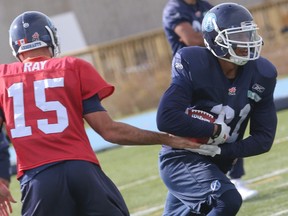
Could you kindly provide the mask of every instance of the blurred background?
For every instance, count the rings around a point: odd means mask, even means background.
[[[161,96],[170,83],[171,51],[162,28],[162,12],[167,0],[60,0],[27,0],[23,1],[11,0],[0,0],[0,36],[1,40],[0,47],[0,63],[9,63],[14,61],[9,44],[8,30],[14,18],[25,11],[37,10],[44,13],[51,17],[58,30],[60,40],[62,56],[69,55],[85,59],[90,62],[107,81],[116,86],[116,92],[108,99],[103,101],[103,105],[109,112],[112,117],[123,120],[138,126],[157,130],[154,116],[148,118],[140,113],[150,112],[154,115]],[[262,55],[267,58],[275,64],[279,73],[279,79],[284,78],[288,75],[288,64],[286,60],[288,55],[288,0],[234,0],[234,2],[244,5],[250,10],[260,28],[260,33],[264,39],[264,44]],[[281,82],[281,88],[276,89],[277,95],[281,95],[281,108],[288,108],[287,91],[287,82]],[[105,142],[94,132],[87,129],[90,141],[97,141],[98,148],[105,148],[110,145]],[[211,0],[209,2],[214,5],[229,1]],[[12,159],[14,164],[16,154],[12,151]],[[143,119],[147,119],[151,123],[146,126]],[[126,117],[132,116],[131,120]],[[138,115],[137,119],[133,115]]]
[[[157,107],[159,99],[169,83],[170,77],[171,52],[162,29],[162,11],[167,0],[60,0],[27,0],[23,1],[13,0],[0,0],[0,12],[1,28],[0,35],[1,39],[0,48],[0,63],[9,63],[16,60],[11,54],[11,50],[8,44],[8,30],[11,23],[16,16],[27,10],[36,10],[44,13],[51,17],[58,29],[60,38],[62,55],[71,55],[79,57],[91,62],[105,79],[116,86],[116,93],[109,99],[104,101],[104,105],[113,117],[118,118],[137,113]],[[286,75],[287,71],[288,40],[288,0],[234,0],[234,2],[244,5],[251,11],[260,29],[260,33],[264,39],[265,43],[262,54],[275,64],[281,77]],[[214,5],[227,1],[209,0]]]
[[[44,13],[51,17],[57,27],[60,38],[62,56],[69,55],[85,59],[91,63],[105,79],[116,87],[115,93],[102,103],[112,117],[145,129],[157,130],[155,120],[155,111],[161,96],[170,83],[171,51],[162,28],[162,11],[167,0],[22,0],[0,0],[0,63],[10,63],[15,61],[8,43],[9,41],[8,32],[10,25],[14,18],[25,11],[37,10]],[[280,109],[288,109],[288,63],[287,59],[288,53],[288,0],[231,0],[247,7],[252,13],[260,29],[260,34],[264,39],[264,45],[262,55],[267,58],[277,67],[279,75],[278,87],[275,92],[281,98]],[[119,186],[127,184],[127,179],[119,180],[118,173],[123,173],[123,177],[129,177],[144,179],[152,175],[151,169],[143,173],[143,167],[150,169],[155,168],[153,179],[159,179],[157,173],[157,167],[147,165],[152,159],[145,155],[142,159],[146,166],[141,165],[137,157],[144,154],[145,150],[137,154],[133,153],[134,157],[128,156],[123,152],[118,153],[124,155],[120,158],[132,159],[125,164],[133,164],[136,168],[126,175],[124,171],[131,171],[121,164],[115,169],[113,162],[116,156],[106,155],[109,163],[105,163],[105,155],[101,158],[108,167],[111,163],[111,169],[119,172],[107,172]],[[155,194],[135,198],[128,193],[130,189],[120,187],[133,213],[147,203],[138,198],[146,197],[154,202],[154,197],[165,196],[156,190]],[[96,144],[98,149],[112,147],[87,127],[87,133],[91,143]],[[256,177],[259,171],[268,170],[265,162],[252,162],[253,172],[247,171]],[[272,155],[270,161],[279,161],[279,170],[285,162],[281,160],[273,160],[276,158],[285,159],[285,149],[278,151],[283,153],[284,157]],[[150,187],[159,188],[164,187],[159,180],[159,185],[148,185],[146,189],[135,185],[143,192],[151,193]],[[11,160],[13,167],[13,174],[15,174],[16,155],[11,146]],[[269,209],[278,205],[271,205],[271,200],[276,200],[272,193],[267,203],[263,202]],[[231,1],[210,0],[209,2],[214,5]],[[254,209],[262,210],[257,204],[251,206],[250,212]],[[157,156],[158,149],[156,147],[152,156]],[[285,189],[278,187],[283,194],[287,194]],[[287,136],[287,130],[285,126],[282,132]],[[137,202],[142,204],[134,206],[130,203]],[[134,174],[135,170],[140,170],[140,175]],[[255,168],[255,164],[262,165],[259,169]],[[13,215],[20,215],[20,209]],[[157,165],[157,157],[152,164]],[[133,187],[131,187],[131,191],[136,194]],[[158,204],[159,200],[149,206]],[[275,186],[267,181],[269,186]]]

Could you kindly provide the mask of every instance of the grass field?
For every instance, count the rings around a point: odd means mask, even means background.
[[[167,191],[158,174],[157,159],[160,146],[154,146],[152,147],[123,147],[101,152],[97,154],[103,168],[108,176],[116,183],[124,197],[130,210],[132,216],[160,216],[162,212],[164,202]],[[276,138],[273,146],[270,152],[266,154],[245,159],[245,165],[246,173],[245,178],[248,182],[250,187],[259,191],[259,196],[249,201],[244,202],[238,216],[288,216],[288,155],[288,123],[288,110],[278,112],[278,125]],[[18,203],[13,205],[14,209],[12,216],[19,216],[21,207],[19,186],[17,180],[13,177],[11,185],[11,189],[13,196],[17,199]]]

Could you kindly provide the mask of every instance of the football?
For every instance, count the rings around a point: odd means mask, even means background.
[[[200,120],[205,121],[212,123],[216,120],[215,119],[213,115],[209,113],[204,111],[191,108],[187,108],[185,112],[188,115],[192,118],[195,118]],[[189,138],[191,137],[187,138],[191,140],[191,141],[203,144],[207,144],[209,137],[199,138]]]

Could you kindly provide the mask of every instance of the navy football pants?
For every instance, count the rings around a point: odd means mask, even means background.
[[[243,158],[238,158],[235,164],[232,168],[229,173],[230,178],[232,179],[236,179],[240,178],[245,175],[244,166],[244,162]]]
[[[128,216],[129,213],[125,203],[120,193],[114,184],[97,165],[84,161],[66,161],[54,165],[42,171],[33,178],[32,180],[21,186],[22,198],[23,205],[22,210],[22,216],[94,216],[98,215],[113,216]]]
[[[241,196],[224,172],[213,162],[211,157],[207,157],[199,154],[184,150],[161,150],[159,158],[159,168],[161,177],[169,191],[167,197],[163,215],[166,216],[189,216],[204,213],[203,215],[216,216],[235,216],[243,202]]]

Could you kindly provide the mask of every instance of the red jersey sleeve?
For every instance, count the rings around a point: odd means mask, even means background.
[[[91,64],[85,61],[80,59],[75,59],[75,64],[77,65],[77,69],[79,73],[80,83],[81,81],[82,97],[83,99],[87,99],[91,97],[97,93],[98,95],[100,100],[101,100],[109,96],[113,93],[115,88],[110,84],[109,84],[105,81]]]

